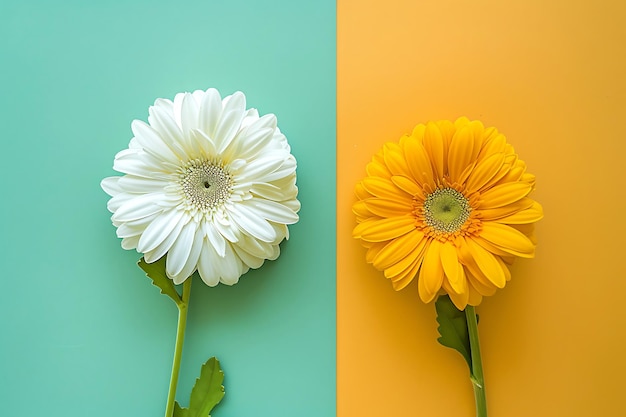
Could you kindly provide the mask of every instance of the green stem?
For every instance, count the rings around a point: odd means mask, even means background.
[[[487,410],[484,379],[481,356],[480,351],[477,319],[474,307],[468,305],[465,310],[469,335],[472,367],[471,372],[471,380],[473,384],[476,408],[476,417],[487,417]]]
[[[190,277],[183,282],[182,302],[177,305],[179,311],[173,363],[168,395],[165,417],[172,417],[174,409],[175,397],[179,374],[186,326],[188,306],[190,296],[192,277]]]

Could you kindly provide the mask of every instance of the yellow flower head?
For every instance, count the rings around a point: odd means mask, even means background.
[[[525,163],[519,159],[513,148],[494,127],[484,128],[483,123],[462,117],[454,122],[444,121],[417,125],[410,136],[403,136],[398,143],[386,143],[367,166],[367,175],[356,187],[357,202],[352,206],[358,222],[352,234],[367,248],[366,260],[392,281],[394,289],[401,290],[417,276],[420,299],[430,303],[440,291],[447,293],[458,308],[463,310],[467,304],[478,305],[484,296],[493,295],[497,288],[503,288],[510,277],[508,266],[517,257],[534,257],[535,243],[533,235],[534,223],[544,217],[541,205],[528,197],[535,185],[535,176],[526,172]]]

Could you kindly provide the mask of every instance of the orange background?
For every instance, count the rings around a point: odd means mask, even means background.
[[[434,306],[420,303],[415,282],[401,292],[394,292],[388,281],[364,261],[365,250],[350,235],[355,222],[351,210],[354,184],[365,175],[365,165],[385,141],[396,141],[417,123],[465,115],[501,130],[538,179],[534,197],[544,205],[545,217],[537,226],[539,244],[535,260],[519,260],[512,269],[513,279],[505,288],[478,306],[482,348],[490,416],[626,416],[626,314],[625,221],[626,137],[626,1],[492,1],[338,0],[338,131],[337,318],[338,417],[399,416],[474,416],[473,394],[465,362],[456,352],[438,345]]]

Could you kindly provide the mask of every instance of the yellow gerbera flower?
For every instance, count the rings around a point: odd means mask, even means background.
[[[454,122],[444,121],[417,125],[410,136],[404,135],[398,143],[386,143],[367,166],[367,177],[356,185],[357,202],[352,206],[358,223],[352,234],[367,248],[366,260],[392,281],[394,289],[401,290],[417,276],[420,299],[430,303],[440,291],[447,293],[460,311],[468,305],[478,305],[484,296],[493,295],[497,288],[503,288],[511,276],[507,266],[517,257],[532,258],[535,250],[533,224],[544,216],[541,205],[528,196],[535,186],[535,176],[527,173],[525,163],[519,159],[513,148],[494,127],[485,128],[482,123],[462,117]]]

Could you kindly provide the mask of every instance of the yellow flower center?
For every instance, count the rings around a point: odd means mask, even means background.
[[[232,177],[222,164],[204,160],[197,159],[189,162],[182,170],[180,177],[180,183],[184,196],[191,207],[204,212],[210,211],[222,204],[231,196],[233,183]]]
[[[424,202],[424,217],[425,223],[437,232],[444,233],[454,233],[460,230],[469,217],[472,209],[468,199],[460,192],[452,188],[440,188],[429,194]]]

